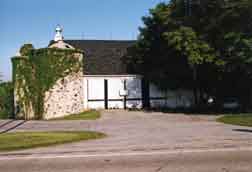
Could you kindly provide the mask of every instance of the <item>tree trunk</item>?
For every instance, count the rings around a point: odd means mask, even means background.
[[[193,81],[194,85],[193,89],[194,95],[194,102],[196,108],[198,105],[198,91],[197,76],[197,69],[194,65],[193,68]]]

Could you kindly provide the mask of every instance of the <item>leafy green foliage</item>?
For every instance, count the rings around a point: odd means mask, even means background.
[[[231,32],[224,35],[224,39],[225,43],[224,48],[224,52],[225,56],[224,57],[228,64],[229,65],[233,64],[237,67],[240,66],[244,67],[247,65],[252,64],[252,37],[248,38],[244,35],[245,34],[240,33]],[[249,68],[245,68],[247,69],[251,69],[250,66]]]
[[[21,56],[28,56],[30,53],[34,48],[32,44],[25,44],[21,47],[20,52]]]
[[[207,62],[208,63],[214,62],[215,58],[214,50],[212,49],[208,43],[204,41],[199,39],[196,33],[197,32],[194,32],[192,28],[186,27],[180,27],[179,29],[173,32],[168,32],[164,33],[164,35],[170,48],[176,50],[182,58],[183,57],[188,58],[187,60],[190,65],[197,65],[202,64]]]
[[[62,79],[69,74],[75,73],[80,71],[82,66],[80,59],[75,57],[75,53],[83,53],[78,50],[65,50],[53,48],[47,48],[43,49],[34,49],[29,52],[26,57],[17,57],[12,59],[13,63],[13,70],[15,85],[19,91],[18,93],[22,99],[17,103],[21,106],[19,110],[23,110],[31,104],[34,111],[36,115],[36,119],[42,119],[44,110],[44,102],[45,92],[49,90],[59,79]]]
[[[13,114],[14,101],[13,98],[13,84],[11,82],[7,82],[5,83],[0,83],[0,119],[3,118],[8,118],[12,116]]]

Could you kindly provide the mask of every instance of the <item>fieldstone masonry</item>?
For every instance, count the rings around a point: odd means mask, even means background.
[[[62,117],[71,114],[81,113],[84,109],[84,87],[83,67],[81,64],[78,70],[79,71],[71,72],[67,75],[63,77],[60,77],[50,89],[44,93],[43,104],[42,103],[43,112],[39,118],[40,119],[49,119]],[[27,82],[25,78],[22,73],[18,72],[14,72],[15,77],[14,84],[15,85],[14,92],[15,108],[15,112],[16,118],[25,119],[27,120],[32,119],[37,119],[36,117],[35,110],[32,103],[32,99],[31,101],[29,97],[29,100],[25,101],[24,98],[27,92],[30,92],[26,83]],[[16,57],[12,60],[16,60],[18,64],[16,70],[20,70],[19,67],[23,66],[28,64],[24,63],[27,59],[27,57]],[[74,54],[73,58],[78,59],[79,63],[82,64],[83,58],[83,54],[79,52]],[[57,46],[53,48],[58,48]]]
[[[83,81],[82,72],[78,72],[80,73],[76,73],[69,75],[66,77],[57,81],[57,83],[50,90],[45,93],[44,108],[44,119],[48,119],[61,117],[67,115],[76,113],[80,113],[83,109],[84,105],[83,101],[84,101],[83,85]]]

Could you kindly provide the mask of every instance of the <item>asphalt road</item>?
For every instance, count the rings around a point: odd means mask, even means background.
[[[195,151],[181,152],[156,152],[132,153],[118,154],[114,153],[98,155],[92,155],[92,156],[81,154],[77,155],[51,156],[34,156],[36,157],[30,156],[25,158],[21,157],[13,157],[9,159],[6,157],[1,157],[0,162],[0,171],[5,172],[252,172],[252,150],[224,150],[203,151],[193,152]]]

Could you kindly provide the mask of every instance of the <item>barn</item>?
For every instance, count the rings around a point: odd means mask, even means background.
[[[87,109],[93,108],[91,109],[103,108],[107,109],[114,108],[118,108],[133,107],[138,108],[142,107],[142,89],[141,85],[142,77],[138,75],[134,74],[128,73],[125,65],[123,64],[121,59],[126,52],[128,47],[134,44],[134,41],[115,41],[93,40],[65,40],[65,42],[71,45],[76,48],[83,50],[84,54],[83,78],[84,98],[84,108]]]
[[[141,75],[131,73],[127,70],[127,66],[121,61],[127,50],[127,49],[135,43],[135,41],[113,40],[65,40],[65,42],[76,48],[80,49],[84,51],[83,83],[84,93],[84,109],[98,109],[102,108],[109,109],[136,108],[142,108],[143,106],[160,107],[166,106],[170,108],[183,107],[189,107],[193,100],[192,93],[184,90],[172,91],[166,93],[160,92],[156,86],[150,83],[146,83],[144,79]],[[169,99],[166,99],[168,95]]]
[[[148,81],[141,75],[127,71],[128,67],[124,64],[122,59],[127,52],[127,49],[133,45],[136,41],[120,40],[63,40],[62,28],[57,26],[54,40],[49,43],[47,49],[59,49],[81,50],[82,53],[77,52],[77,58],[83,62],[80,71],[73,75],[66,76],[60,79],[48,90],[44,94],[44,101],[41,107],[43,110],[42,118],[46,119],[55,118],[70,114],[78,113],[86,109],[124,109],[129,108],[140,109],[144,107],[151,107],[155,108],[164,107],[172,108],[183,107],[190,107],[193,103],[193,95],[192,91],[184,90],[172,90],[164,92],[159,90],[155,85]],[[23,93],[28,87],[24,85],[26,82],[22,80],[15,84],[20,86],[15,88],[15,103],[16,115],[21,118],[26,118],[31,119],[35,117],[36,113],[32,102],[25,105],[19,100],[23,100],[25,95]],[[16,57],[12,60],[18,61],[18,63],[27,61],[27,57]],[[22,77],[22,72],[17,76],[17,68],[13,75],[17,78]]]

